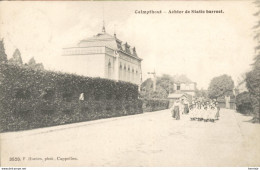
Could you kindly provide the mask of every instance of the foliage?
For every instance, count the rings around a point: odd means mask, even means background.
[[[258,20],[257,24],[253,27],[255,34],[254,39],[256,40],[257,44],[257,45],[255,48],[256,53],[254,59],[253,67],[251,71],[246,74],[246,85],[251,95],[251,99],[253,107],[253,112],[255,116],[256,121],[260,122],[260,20]],[[259,0],[254,2],[255,4],[258,8],[258,10],[254,15],[259,18],[260,14],[260,2]]]
[[[29,129],[48,126],[58,125],[66,123],[70,123],[97,119],[125,115],[142,113],[142,101],[138,99],[138,86],[127,82],[117,82],[107,79],[84,77],[71,74],[59,73],[40,70],[36,70],[16,65],[4,64],[0,64],[0,72],[3,77],[1,80],[0,93],[0,132]],[[84,100],[79,100],[79,96],[84,92]]]
[[[4,42],[2,39],[0,42],[0,63],[6,63],[7,61],[7,56],[5,52],[4,43]]]
[[[44,67],[42,63],[36,63],[36,62],[33,56],[29,61],[27,65],[29,67],[36,70],[44,70]]]
[[[259,116],[260,112],[259,106],[260,104],[260,69],[259,67],[255,67],[254,69],[247,73],[246,78],[246,85],[252,97],[253,110],[254,110],[253,112],[255,116],[255,117],[259,122],[260,114]]]
[[[251,97],[249,92],[245,92],[238,94],[236,97],[236,107],[237,111],[244,114],[248,114],[252,113],[253,109],[251,101]]]
[[[9,61],[10,64],[15,64],[20,66],[24,64],[23,63],[20,51],[18,50],[20,49],[16,49],[14,52],[12,57]]]
[[[169,93],[173,92],[173,83],[174,81],[172,77],[168,75],[165,74],[160,77],[157,77],[156,82],[156,91],[153,91],[153,81],[152,79],[148,79],[144,81],[141,85],[141,90],[140,94],[142,98],[154,98],[165,99],[168,97]]]
[[[195,97],[198,98],[202,98],[200,97],[204,98],[207,98],[208,97],[208,93],[207,90],[202,89],[200,90],[196,89],[195,92]]]
[[[234,83],[231,77],[232,76],[224,75],[220,75],[222,76],[215,77],[212,79],[208,88],[208,94],[209,98],[214,99],[215,99],[222,96],[231,96],[233,93]]]
[[[163,99],[141,99],[143,102],[143,111],[148,112],[161,110],[166,109],[168,109],[169,105],[169,100]]]

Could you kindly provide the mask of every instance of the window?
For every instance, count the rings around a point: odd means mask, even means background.
[[[135,80],[134,69],[132,69],[132,77],[131,81],[134,82]]]
[[[136,71],[136,83],[140,82],[139,81],[139,77],[137,69]]]
[[[126,66],[124,66],[124,71],[123,80],[127,80],[126,77]]]
[[[130,74],[130,67],[128,66],[127,81],[130,81],[131,76],[130,78],[131,75]]]
[[[119,80],[122,80],[122,66],[120,62],[119,73]]]
[[[180,84],[177,84],[177,90],[180,90]]]
[[[109,59],[108,68],[108,78],[112,78],[112,67]]]

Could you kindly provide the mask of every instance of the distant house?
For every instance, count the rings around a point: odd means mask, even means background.
[[[168,98],[169,100],[169,107],[171,107],[176,100],[178,100],[182,101],[182,100],[187,102],[190,103],[192,102],[192,96],[186,93],[180,93],[179,92],[175,93],[169,94]]]
[[[197,88],[197,83],[192,81],[184,75],[179,75],[181,76],[174,76],[173,93],[186,93],[192,96],[193,97],[195,96],[195,92]]]
[[[195,96],[195,92],[197,88],[197,83],[192,81],[184,75],[179,75],[181,76],[175,76],[173,77],[174,81],[173,86],[173,93],[169,94],[168,98],[170,101],[170,106],[172,106],[172,105],[176,100],[183,99],[190,103]]]

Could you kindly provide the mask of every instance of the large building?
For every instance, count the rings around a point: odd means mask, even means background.
[[[102,32],[92,37],[85,39],[81,40],[78,44],[72,47],[63,48],[63,58],[69,65],[70,72],[73,72],[77,74],[94,77],[98,77],[110,79],[118,81],[119,80],[133,83],[139,85],[141,84],[141,79],[142,75],[141,64],[142,59],[138,57],[135,47],[131,47],[127,42],[123,43],[122,41],[117,38],[116,34],[112,35],[106,33],[104,25],[102,31]]]

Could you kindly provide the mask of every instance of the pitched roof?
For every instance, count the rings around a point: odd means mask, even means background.
[[[78,44],[79,47],[83,47],[104,46],[114,49],[117,49],[117,45],[115,37],[109,34],[105,33],[100,33],[92,37],[85,39],[81,40]]]
[[[131,48],[131,46],[126,42],[127,43],[122,43],[122,41],[117,38],[116,35],[113,36],[105,32],[101,32],[103,33],[98,33],[98,34],[92,37],[81,40],[78,44],[79,47],[90,47],[101,46],[105,46],[112,49],[120,51],[122,51],[135,57],[140,59],[137,55],[135,48],[136,47]]]
[[[168,98],[181,98],[179,97],[186,96],[182,93],[171,93],[173,94],[169,94]]]

